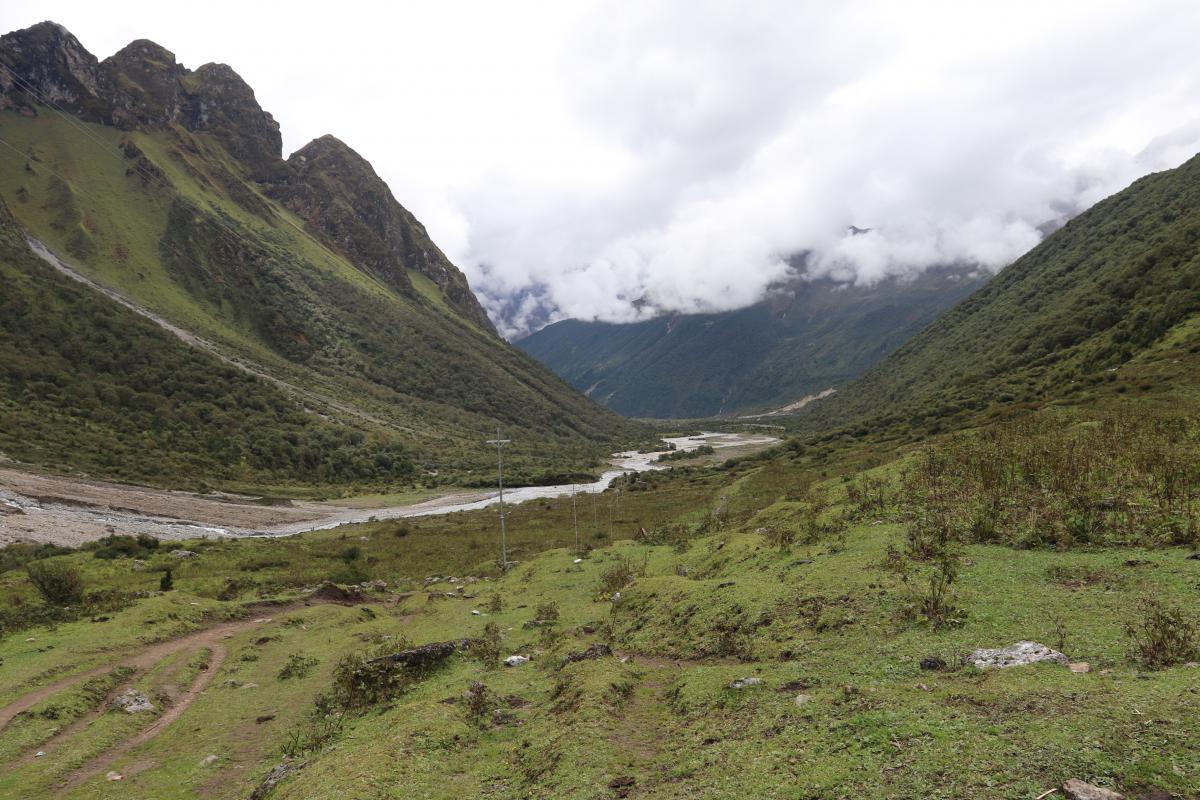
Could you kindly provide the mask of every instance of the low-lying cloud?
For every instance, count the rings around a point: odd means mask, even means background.
[[[1200,150],[1200,52],[1194,48],[1200,21],[1190,6],[1039,4],[978,11],[978,4],[810,6],[789,3],[741,6],[652,3],[618,16],[604,11],[581,20],[559,63],[565,106],[603,147],[594,181],[532,182],[503,169],[457,196],[468,225],[468,249],[460,257],[477,289],[511,335],[560,316],[623,321],[665,311],[713,311],[747,305],[788,272],[787,256],[809,251],[809,271],[861,283],[948,263],[966,263],[996,271],[1038,243],[1044,232],[1150,171],[1174,166]],[[849,226],[871,229],[851,236]]]

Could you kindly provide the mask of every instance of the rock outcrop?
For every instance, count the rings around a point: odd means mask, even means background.
[[[308,223],[311,228],[331,246],[396,289],[411,293],[413,288],[407,270],[413,270],[430,279],[442,291],[450,305],[484,330],[493,330],[489,319],[471,291],[465,278],[433,242],[422,224],[394,198],[390,189],[366,159],[331,134],[312,141],[291,155],[286,163],[292,168],[287,178],[272,185],[268,193]]]

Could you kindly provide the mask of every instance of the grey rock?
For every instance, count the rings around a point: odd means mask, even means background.
[[[1063,784],[1062,789],[1067,800],[1124,800],[1125,796],[1117,792],[1076,779],[1070,779]]]
[[[154,711],[155,707],[148,697],[131,687],[113,700],[111,708],[123,710],[131,714],[147,711]]]
[[[761,678],[753,677],[746,677],[744,678],[736,679],[729,684],[729,687],[733,689],[743,689],[749,687],[763,684],[764,682]]]
[[[172,557],[184,559],[196,557],[198,554],[193,551],[182,549],[176,549],[169,552]]]
[[[530,661],[529,657],[521,655],[515,654],[508,657],[504,660],[505,665],[509,667],[518,666],[529,662]]]
[[[1065,666],[1071,663],[1065,655],[1042,644],[1030,641],[1021,641],[1007,647],[994,649],[977,649],[969,655],[968,662],[981,669],[1004,668],[1043,662],[1054,662]]]

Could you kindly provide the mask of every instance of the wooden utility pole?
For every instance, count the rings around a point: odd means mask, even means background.
[[[571,495],[572,503],[572,515],[575,538],[575,546],[577,553],[581,553],[581,544],[577,516],[576,497],[575,484],[572,482],[572,491]]]
[[[493,444],[497,447],[498,466],[499,509],[500,527],[500,560],[502,572],[506,572],[509,564],[507,557],[506,542],[506,530],[503,488],[503,472],[502,447],[506,444],[510,443],[510,439],[500,439],[500,427],[497,425],[497,438],[492,440],[487,440],[487,444]]]

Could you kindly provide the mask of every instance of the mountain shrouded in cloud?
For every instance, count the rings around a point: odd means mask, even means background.
[[[338,109],[338,129],[372,163],[465,274],[502,333],[513,337],[556,318],[630,320],[667,312],[707,312],[750,306],[788,274],[788,258],[804,252],[814,274],[864,284],[949,263],[997,270],[1036,244],[1047,231],[1146,173],[1176,166],[1200,148],[1200,6],[1176,2],[951,4],[935,3],[685,3],[668,0],[622,7],[596,3],[475,5],[469,9],[408,4],[328,15],[300,2],[284,18],[267,8],[238,6],[236,27],[219,13],[183,20],[150,3],[131,2],[126,15],[171,43],[181,62],[235,62],[282,125],[285,154],[324,133],[331,107]],[[102,53],[113,52],[131,38],[122,20],[85,3],[63,0],[54,13]],[[0,14],[5,30],[30,25],[45,15],[38,3],[14,0]],[[288,48],[262,47],[265,32]],[[851,237],[850,225],[870,231]]]

